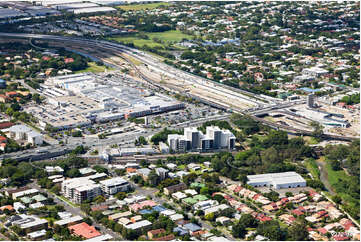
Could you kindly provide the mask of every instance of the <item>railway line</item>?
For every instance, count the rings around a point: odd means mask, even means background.
[[[213,82],[209,80],[174,68],[161,62],[161,61],[150,55],[138,50],[120,44],[102,40],[92,40],[83,38],[49,35],[26,34],[18,33],[0,33],[0,36],[4,37],[25,39],[35,39],[57,41],[65,45],[70,44],[74,47],[76,46],[97,48],[97,50],[104,50],[105,53],[110,52],[114,56],[118,57],[130,64],[139,77],[149,84],[168,91],[182,93],[183,89],[174,87],[168,88],[147,76],[131,61],[125,55],[129,56],[168,75],[173,78],[178,78],[191,85],[202,86],[224,96],[234,95],[235,98],[244,99],[248,102],[253,102],[257,105],[256,112],[270,109],[282,105],[274,100],[242,90],[227,86],[223,84]],[[254,120],[267,125],[275,129],[280,129],[296,135],[312,135],[312,131],[304,130],[299,129],[282,124],[271,122],[258,117],[250,112],[239,108],[235,108],[225,103],[213,102],[206,98],[187,93],[185,95],[201,102],[220,109],[227,110],[232,109],[233,112],[243,114],[249,114]],[[351,137],[327,134],[324,134],[322,138],[346,141],[352,141],[356,138]],[[113,65],[120,65],[118,64],[105,59],[104,62]]]

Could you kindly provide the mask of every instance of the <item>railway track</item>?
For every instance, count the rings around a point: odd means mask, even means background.
[[[73,43],[72,45],[84,46],[107,50],[118,57],[122,59],[131,65],[139,76],[141,78],[148,83],[161,89],[166,89],[155,81],[143,74],[135,64],[130,60],[124,57],[124,53],[147,64],[153,65],[151,62],[154,57],[147,61],[143,58],[141,58],[134,53],[137,52],[139,56],[140,51],[118,44],[107,41],[101,41],[61,36],[27,34],[11,33],[0,33],[0,36],[15,38],[27,38],[59,41],[64,44],[69,43]],[[275,123],[259,118],[254,115],[250,115],[254,120],[276,129],[280,129],[296,135],[307,135],[312,136],[312,132],[307,130],[303,130],[277,123]],[[187,96],[194,98],[206,104],[225,110],[230,109],[229,105],[222,105],[188,93]],[[356,139],[355,137],[351,137],[336,135],[324,134],[322,138],[345,141],[352,141]],[[230,91],[234,89],[222,84],[217,83],[212,86],[216,87],[218,86]],[[247,96],[254,95],[243,90],[238,90],[237,88],[236,92],[241,93]],[[211,82],[209,80],[187,73],[190,76],[195,76],[193,77],[207,82]],[[246,114],[244,110],[234,109],[234,113]],[[104,61],[110,64],[115,64],[106,60]],[[174,90],[167,89],[174,92]],[[181,90],[177,91],[181,93]]]

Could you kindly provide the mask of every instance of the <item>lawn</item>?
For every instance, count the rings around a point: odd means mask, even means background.
[[[320,172],[316,163],[315,160],[311,159],[308,159],[305,163],[307,169],[312,175],[315,179],[319,179],[320,177]]]
[[[153,33],[146,33],[146,35],[150,38],[148,39],[142,39],[137,36],[138,35],[128,36],[120,36],[112,37],[109,39],[125,43],[132,43],[137,47],[143,47],[141,46],[147,45],[150,47],[164,47],[164,44],[153,41],[153,38],[157,38],[166,43],[180,42],[183,39],[190,39],[193,37],[192,36],[184,34],[180,31],[178,30],[171,30],[169,31]]]
[[[150,47],[163,47],[163,45],[155,42],[151,39],[145,40],[147,39],[141,39],[135,36],[129,37],[120,36],[116,37],[112,37],[109,39],[124,43],[132,43],[137,47],[141,47],[145,45],[146,45]]]
[[[117,6],[118,8],[123,10],[128,11],[135,10],[133,11],[142,10],[149,9],[149,10],[157,8],[160,6],[166,6],[170,4],[167,2],[152,2],[154,3],[144,4],[139,4],[123,5]]]
[[[183,40],[181,39],[190,39],[193,37],[190,35],[185,34],[178,30],[169,30],[171,31],[167,31],[158,33],[147,33],[147,36],[151,39],[153,39],[155,37],[165,42],[179,42]]]
[[[88,66],[86,69],[75,72],[77,73],[90,72],[94,73],[101,72],[105,72],[107,70],[113,70],[113,69],[104,65],[105,66],[100,66],[98,65],[94,62],[90,62],[89,61]]]
[[[320,142],[318,141],[317,140],[317,139],[313,137],[308,136],[304,136],[304,140],[310,145],[318,144]]]
[[[340,178],[347,181],[351,180],[351,177],[346,174],[344,170],[342,170],[334,171],[329,163],[327,163],[326,166],[325,165],[328,174],[328,178],[329,182],[333,188],[338,182],[339,177]],[[338,192],[338,195],[345,201],[353,203],[356,203],[357,201],[345,191],[345,193],[341,192],[343,193]]]
[[[329,163],[327,161],[326,166],[325,165],[328,175],[328,179],[331,185],[333,186],[338,183],[338,179],[341,178],[345,180],[348,180],[350,177],[342,170],[334,171]]]
[[[185,170],[186,168],[186,166],[184,165],[179,165],[177,168],[181,170]]]

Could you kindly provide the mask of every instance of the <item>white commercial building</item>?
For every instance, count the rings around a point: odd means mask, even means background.
[[[19,141],[25,141],[32,144],[33,145],[39,145],[43,144],[43,136],[39,133],[24,125],[15,125],[9,128],[10,136],[12,138]]]
[[[130,188],[130,183],[122,178],[118,177],[110,179],[101,181],[100,182],[103,193],[109,196],[115,194],[119,192],[125,192],[129,190]]]
[[[325,75],[329,73],[329,71],[328,70],[317,67],[313,67],[309,68],[306,68],[302,70],[302,72],[303,74],[315,77],[320,77]]]
[[[248,181],[247,184],[256,187],[263,187],[265,186],[270,187],[276,189],[289,188],[304,187],[306,186],[306,182],[300,175],[295,172],[284,172],[280,173],[272,173],[256,175],[251,175],[247,176]]]
[[[181,103],[167,96],[153,93],[144,89],[139,88],[138,82],[124,75],[115,75],[111,77],[106,77],[100,74],[81,73],[83,74],[77,74],[53,77],[46,80],[42,92],[47,97],[47,101],[39,107],[39,105],[26,107],[26,111],[31,113],[40,120],[39,122],[43,129],[47,123],[57,129],[67,129],[74,128],[78,126],[86,126],[96,122],[105,122],[133,117],[142,117],[148,115],[176,110],[184,108],[184,103]]]

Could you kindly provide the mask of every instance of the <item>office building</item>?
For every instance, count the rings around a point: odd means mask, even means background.
[[[33,145],[39,145],[43,144],[43,136],[39,133],[24,125],[15,125],[9,128],[10,136],[12,138],[18,141],[22,141],[27,142]]]
[[[110,179],[101,181],[100,182],[101,188],[104,194],[108,195],[109,196],[115,194],[119,192],[125,192],[129,190],[130,189],[130,185],[129,182],[119,177],[118,177]]]
[[[307,105],[309,108],[313,108],[314,106],[314,101],[315,97],[314,94],[309,94],[307,97]]]
[[[234,149],[236,139],[233,133],[228,130],[222,130],[216,126],[208,126],[206,129],[206,133],[205,135],[195,127],[189,128],[184,128],[184,135],[172,134],[168,135],[168,143],[171,150],[177,152],[184,152],[190,150],[199,150],[203,151],[215,149]]]
[[[255,187],[268,187],[276,189],[289,188],[304,187],[306,186],[306,182],[300,175],[295,172],[283,172],[281,173],[272,173],[256,175],[251,175],[247,176],[248,181],[247,184],[252,186]]]
[[[184,135],[186,139],[186,140],[190,140],[191,144],[191,149],[198,149],[196,148],[200,147],[200,139],[202,135],[203,134],[199,131],[198,131],[196,127],[192,127],[188,128],[185,128],[184,131]]]

